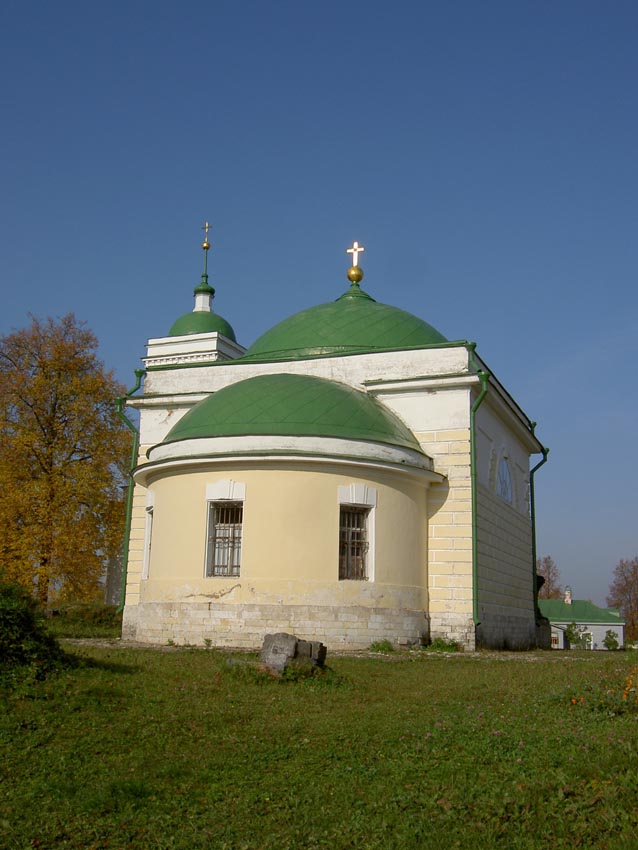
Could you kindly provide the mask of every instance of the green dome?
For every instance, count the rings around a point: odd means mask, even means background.
[[[243,436],[314,436],[369,441],[412,449],[422,453],[421,447],[412,433],[398,417],[370,395],[343,384],[316,377],[286,374],[255,376],[222,389],[198,403],[169,431],[163,443],[214,437]]]
[[[177,319],[172,326],[169,332],[169,336],[177,336],[217,332],[222,334],[236,343],[236,339],[234,331],[230,324],[221,316],[210,311],[202,310],[197,310],[186,314]]]
[[[401,309],[377,302],[354,283],[347,292],[335,301],[318,305],[295,314],[281,322],[259,337],[247,351],[243,359],[258,360],[281,360],[355,353],[360,353],[434,345],[447,342],[446,338],[425,321]]]

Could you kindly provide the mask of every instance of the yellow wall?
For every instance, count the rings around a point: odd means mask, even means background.
[[[421,607],[426,606],[427,571],[426,532],[426,484],[398,472],[352,468],[347,473],[342,466],[285,462],[274,467],[253,461],[249,468],[216,466],[207,472],[169,473],[149,484],[154,500],[153,536],[148,581],[142,583],[142,600],[222,598],[229,604],[260,600],[264,603],[343,604]],[[226,478],[245,484],[243,552],[240,578],[204,578],[207,515],[206,486]],[[373,581],[338,581],[339,486],[364,483],[377,490],[377,505],[373,512],[375,548]]]

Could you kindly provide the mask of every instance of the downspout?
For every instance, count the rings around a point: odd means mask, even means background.
[[[123,396],[116,399],[117,414],[124,423],[133,433],[133,441],[131,453],[129,477],[127,494],[125,528],[122,555],[122,579],[120,601],[117,611],[121,613],[124,609],[126,593],[131,524],[134,488],[135,484],[131,473],[137,463],[140,435],[139,430],[123,411],[127,399],[140,389],[143,376],[147,373],[142,369],[135,369],[136,385]]]
[[[543,446],[541,449],[543,457],[530,471],[530,510],[531,522],[532,548],[533,568],[532,572],[533,578],[534,602],[535,610],[538,611],[537,563],[536,528],[535,496],[534,485],[534,475],[548,460],[549,449]],[[531,425],[533,434],[536,423],[532,421]]]
[[[477,508],[478,500],[477,485],[476,438],[475,431],[476,413],[487,395],[489,383],[490,373],[483,370],[477,369],[477,374],[481,383],[481,391],[470,409],[470,444],[471,466],[471,493],[472,515],[472,593],[473,597],[472,612],[474,627],[477,628],[480,624],[478,604],[478,529]],[[474,359],[474,353],[477,343],[468,343],[467,348],[474,366],[478,365]]]

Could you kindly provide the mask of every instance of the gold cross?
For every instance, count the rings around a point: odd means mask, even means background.
[[[346,253],[353,254],[353,266],[356,267],[358,266],[358,254],[364,252],[365,248],[359,245],[358,241],[354,241],[352,247],[346,250]]]
[[[205,225],[201,229],[205,230],[205,238],[202,244],[202,248],[206,250],[210,249],[210,244],[208,238],[208,233],[210,226],[208,221],[205,221]]]

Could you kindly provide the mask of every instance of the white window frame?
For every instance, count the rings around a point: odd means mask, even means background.
[[[365,563],[366,579],[338,579],[342,581],[374,581],[375,575],[375,540],[377,497],[377,490],[363,483],[352,483],[348,485],[338,487],[338,528],[339,532],[338,545],[340,547],[341,519],[341,507],[350,507],[367,511],[366,526],[366,534],[368,546]],[[337,574],[339,574],[339,555],[337,561]]]
[[[245,513],[244,509],[246,486],[243,482],[237,482],[231,479],[223,479],[206,485],[206,539],[204,563],[204,577],[208,579],[235,579],[241,574],[243,541],[243,532],[245,525]],[[215,517],[215,507],[223,504],[241,504],[242,516],[241,526],[242,530],[242,544],[239,551],[238,575],[218,575],[208,574],[210,547],[212,534],[211,519]]]
[[[154,495],[151,491],[147,493],[145,512],[145,521],[144,544],[141,580],[147,580],[149,577],[151,552],[153,529],[154,507]]]

